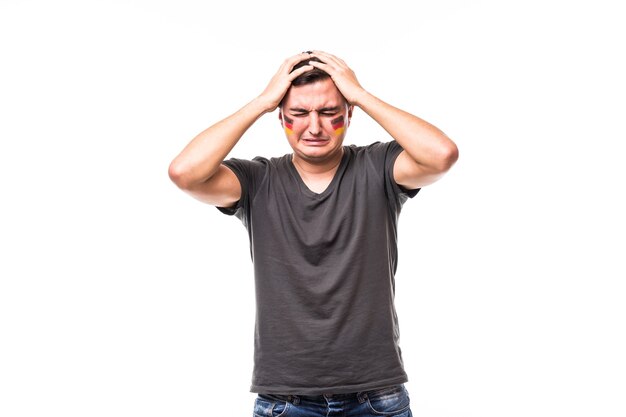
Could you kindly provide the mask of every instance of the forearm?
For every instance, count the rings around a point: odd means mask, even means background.
[[[172,162],[169,169],[169,174],[173,181],[184,188],[207,181],[216,173],[220,165],[240,139],[253,123],[267,111],[268,106],[263,104],[261,99],[257,98],[246,105],[235,113],[211,126],[197,135]]]
[[[439,171],[445,171],[455,162],[457,152],[456,145],[438,128],[418,117],[388,104],[369,93],[363,91],[355,104],[363,110],[388,132],[402,147],[415,162],[423,166]]]

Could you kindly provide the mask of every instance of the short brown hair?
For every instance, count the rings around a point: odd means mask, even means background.
[[[330,78],[330,75],[318,68],[313,68],[313,69],[302,74],[295,78],[292,82],[292,86],[298,86],[307,84],[311,84],[325,79]],[[294,66],[291,72],[297,69],[309,64],[310,61],[322,62],[319,58],[315,57],[311,57],[302,61],[301,61]]]

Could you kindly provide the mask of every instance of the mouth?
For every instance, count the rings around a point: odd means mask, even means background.
[[[322,146],[328,143],[330,139],[316,138],[302,138],[301,141],[307,145],[312,146]]]

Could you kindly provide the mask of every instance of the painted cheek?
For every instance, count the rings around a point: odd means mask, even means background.
[[[283,115],[283,121],[285,132],[289,135],[291,135],[293,132],[293,119],[290,118]]]
[[[335,135],[339,136],[344,132],[345,128],[345,121],[344,116],[340,116],[330,121],[333,129],[335,133]]]

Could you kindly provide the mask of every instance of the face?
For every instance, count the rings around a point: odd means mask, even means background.
[[[331,79],[329,78],[312,84],[291,87],[285,97],[279,114],[289,142],[296,156],[312,163],[323,163],[340,154],[343,141],[349,121],[352,115],[352,106],[349,106]]]

